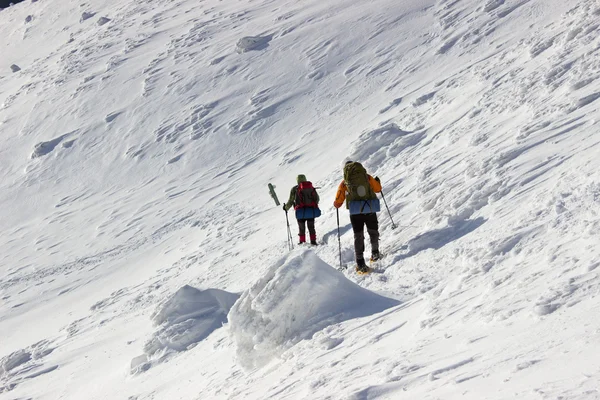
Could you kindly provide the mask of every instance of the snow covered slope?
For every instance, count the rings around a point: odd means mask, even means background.
[[[85,2],[44,0],[20,3],[0,13],[0,399],[201,399],[210,398],[469,399],[600,399],[600,280],[600,191],[598,113],[600,94],[600,2],[581,0],[504,0],[242,1],[92,0]],[[392,231],[388,213],[380,213],[383,258],[374,274],[358,278],[349,268],[345,278],[377,294],[400,301],[398,306],[337,319],[308,338],[265,350],[266,366],[244,369],[238,358],[235,323],[257,310],[235,303],[232,322],[181,352],[161,354],[148,371],[131,374],[131,365],[155,334],[151,316],[185,285],[228,293],[252,303],[254,290],[275,272],[287,250],[285,217],[268,196],[267,183],[273,182],[282,201],[301,172],[319,188],[324,214],[316,223],[320,246],[312,253],[291,253],[299,269],[338,264],[337,221],[332,202],[345,156],[358,160],[382,180],[386,201],[399,228]],[[354,241],[345,209],[340,210],[343,263],[352,263]],[[296,304],[262,314],[283,325],[300,308]],[[336,314],[342,308],[333,298],[319,306]],[[286,298],[272,281],[272,299]]]

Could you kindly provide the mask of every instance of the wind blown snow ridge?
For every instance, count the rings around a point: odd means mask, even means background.
[[[427,0],[237,1],[92,0],[82,4],[42,1],[22,2],[0,11],[0,348],[0,399],[127,399],[284,398],[599,399],[600,363],[597,353],[599,295],[600,173],[598,125],[600,90],[600,5],[585,0]],[[381,178],[386,201],[379,219],[383,257],[373,274],[360,276],[336,268],[353,264],[353,232],[344,208],[338,218],[331,205],[347,157],[362,162],[370,174]],[[305,174],[319,190],[323,215],[316,222],[319,247],[287,251],[285,215],[272,202],[266,184],[272,183],[284,201],[298,174]]]
[[[250,368],[264,365],[274,356],[303,339],[308,339],[326,327],[346,320],[371,315],[398,304],[396,300],[388,299],[368,291],[350,281],[341,273],[325,263],[309,250],[291,253],[289,258],[276,263],[268,273],[242,296],[230,313],[230,328],[236,342],[238,358],[246,366]]]

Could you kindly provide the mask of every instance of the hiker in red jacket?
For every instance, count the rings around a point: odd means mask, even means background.
[[[314,223],[314,219],[320,216],[321,212],[318,207],[319,197],[311,182],[306,179],[305,175],[299,174],[296,179],[298,184],[291,189],[288,202],[283,205],[283,209],[286,213],[293,205],[299,228],[299,244],[306,243],[306,226],[307,224],[310,236],[310,244],[317,245],[315,228]]]

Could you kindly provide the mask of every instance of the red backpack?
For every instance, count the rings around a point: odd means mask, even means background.
[[[307,208],[309,207],[316,208],[318,207],[317,200],[317,194],[315,189],[310,181],[306,181],[300,183],[297,187],[295,203],[294,209]]]

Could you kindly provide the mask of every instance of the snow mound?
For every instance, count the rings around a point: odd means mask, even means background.
[[[269,43],[272,39],[271,35],[267,36],[250,36],[244,37],[239,40],[236,45],[238,53],[245,53],[243,52],[262,50],[268,47]]]
[[[381,296],[363,288],[350,281],[340,272],[323,261],[311,250],[296,250],[275,264],[265,276],[242,295],[240,299],[233,307],[228,316],[231,335],[236,343],[238,360],[246,368],[260,367],[299,341],[312,338],[313,334],[330,325],[354,318],[362,317],[376,313],[399,304],[398,301]]]
[[[13,369],[31,360],[31,352],[24,350],[19,350],[3,358],[0,362],[0,367],[3,373],[7,373]]]
[[[94,12],[83,12],[80,19],[80,23],[82,23],[87,20],[95,16],[96,13]]]
[[[31,156],[32,159],[44,156],[52,152],[56,147],[65,137],[65,135],[53,139],[49,141],[41,142],[35,145],[34,151]]]
[[[8,355],[0,359],[0,393],[11,391],[20,384],[25,381],[33,379],[39,376],[44,375],[57,369],[58,365],[45,366],[45,357],[52,353],[55,349],[48,340],[43,340],[29,347],[15,351]]]
[[[353,145],[354,151],[350,157],[351,160],[358,161],[362,163],[367,169],[375,169],[383,163],[388,157],[397,155],[406,148],[415,145],[423,138],[422,134],[406,131],[402,129],[395,123],[386,123],[376,129],[367,131],[363,133]],[[413,139],[418,136],[418,141]]]
[[[105,25],[107,23],[111,21],[112,20],[106,17],[100,17],[97,23],[100,26]]]
[[[187,285],[178,290],[171,298],[156,310],[152,317],[154,324],[161,327],[144,346],[144,353],[149,357],[159,353],[171,351],[185,351],[193,345],[209,336],[212,332],[222,326],[227,320],[228,312],[239,297],[239,295],[216,289],[200,290]]]

